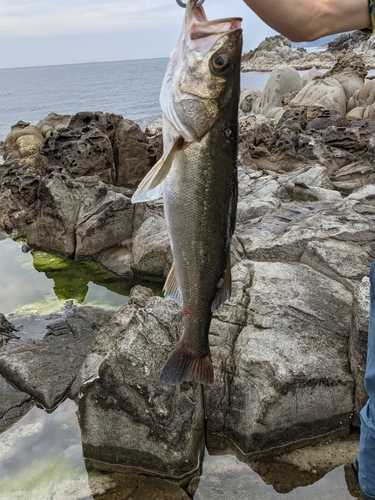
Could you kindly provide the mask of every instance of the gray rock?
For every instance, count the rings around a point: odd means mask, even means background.
[[[50,335],[47,340],[38,344],[26,344],[18,346],[9,346],[0,351],[0,373],[10,381],[15,387],[31,396],[39,403],[48,409],[52,409],[64,398],[92,344],[99,326],[109,318],[111,314],[91,308],[81,308],[67,314],[64,328],[60,321],[57,326],[50,327]]]
[[[0,374],[0,433],[11,427],[16,422],[32,408],[34,404],[30,395],[24,392],[19,391],[4,378]]]
[[[365,404],[368,398],[363,383],[365,371],[367,352],[368,324],[369,320],[369,289],[370,285],[368,277],[366,275],[357,286],[354,293],[353,314],[353,330],[349,342],[349,357],[351,369],[355,383],[354,402],[354,406],[356,410],[354,413],[353,425],[360,426],[359,415],[359,411]]]
[[[221,432],[234,438],[244,452],[252,452],[343,427],[343,422],[347,421],[352,410],[352,398],[353,380],[347,364],[347,345],[351,322],[352,295],[344,287],[301,264],[254,263],[252,280],[248,292],[250,299],[247,324],[235,338],[234,351],[227,351],[226,368],[219,371],[220,383],[224,377],[229,377],[230,384],[227,398],[223,401],[221,397],[221,383],[208,390],[208,428],[209,434]]]
[[[184,475],[193,477],[198,471],[204,445],[204,429],[201,387],[188,383],[175,387],[161,387],[158,381],[160,372],[181,331],[181,310],[175,303],[155,297],[149,298],[145,304],[138,293],[136,299],[118,310],[108,325],[103,327],[79,377],[86,382],[81,385],[79,400],[79,419],[81,427],[83,449],[86,463],[113,471],[128,471],[137,470],[166,478],[182,479]],[[137,305],[141,299],[144,307]]]

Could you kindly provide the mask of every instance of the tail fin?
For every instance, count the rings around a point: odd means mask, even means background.
[[[186,381],[195,381],[205,384],[212,385],[214,380],[213,368],[210,353],[203,356],[201,356],[196,352],[188,348],[181,339],[174,350],[169,357],[164,367],[160,376],[160,383],[163,385],[176,385]]]

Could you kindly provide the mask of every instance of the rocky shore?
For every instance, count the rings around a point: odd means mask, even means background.
[[[309,70],[313,68],[324,69],[330,69],[334,63],[337,56],[345,51],[350,51],[362,56],[368,69],[375,68],[375,40],[374,36],[369,37],[359,31],[355,31],[350,33],[345,33],[335,38],[333,41],[322,47],[316,52],[312,52],[303,47],[299,47],[294,50],[290,41],[286,38],[280,35],[269,37],[262,41],[257,48],[243,55],[242,60],[242,72],[256,71],[261,72],[271,72],[277,64],[292,67],[298,70]]]
[[[321,75],[315,68],[302,78],[294,68],[276,65],[263,91],[242,91],[239,154],[239,198],[236,229],[232,246],[233,297],[213,315],[210,338],[216,383],[204,389],[187,383],[177,387],[160,387],[157,380],[167,355],[181,333],[181,310],[176,304],[153,295],[149,289],[134,286],[129,303],[113,313],[90,308],[74,307],[49,326],[49,335],[40,344],[17,344],[12,326],[3,316],[0,320],[2,347],[0,351],[0,431],[9,427],[36,403],[51,410],[67,395],[77,402],[86,464],[113,472],[150,475],[173,481],[191,493],[199,476],[205,444],[211,452],[222,453],[231,441],[248,458],[274,450],[301,446],[320,436],[348,436],[352,425],[359,425],[358,413],[366,400],[363,384],[367,338],[369,267],[375,256],[375,82],[368,79],[365,59],[354,50],[338,54],[330,71]],[[120,275],[165,279],[172,263],[162,201],[132,206],[130,198],[134,188],[161,155],[162,141],[160,121],[154,120],[143,133],[135,123],[113,114],[81,112],[73,116],[50,115],[34,126],[20,122],[14,126],[3,144],[4,163],[0,167],[0,230],[6,233],[27,230],[27,245],[74,259],[92,258]]]

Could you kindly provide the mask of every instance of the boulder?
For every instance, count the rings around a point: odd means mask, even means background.
[[[334,65],[324,76],[324,78],[334,78],[340,83],[344,90],[348,100],[357,91],[362,89],[364,85],[364,80],[367,74],[367,70],[363,58],[359,55],[352,52],[345,52],[339,55]]]
[[[101,182],[98,177],[81,177],[73,181],[65,175],[53,172],[50,177],[43,179],[39,189],[39,201],[35,219],[28,229],[27,241],[31,247],[44,249],[62,255],[68,256],[85,257],[94,255],[113,246],[120,246],[122,241],[129,239],[133,230],[133,216],[134,208],[129,198],[121,193],[117,188]]]
[[[300,91],[302,88],[302,83],[300,75],[294,68],[290,68],[286,66],[276,66],[273,70],[261,95],[259,105],[258,112],[267,116],[267,113],[274,108],[278,108],[282,107],[282,99],[285,94],[296,91]]]
[[[34,399],[45,408],[52,409],[65,398],[69,388],[74,380],[81,365],[94,341],[98,328],[109,319],[110,313],[87,307],[83,307],[69,312],[65,316],[49,326],[49,333],[46,340],[37,344],[30,344],[14,345],[3,348],[0,352],[0,374],[11,382],[13,386]]]
[[[224,346],[213,347],[213,356],[220,366],[219,379],[213,387],[208,389],[208,435],[222,433],[234,439],[244,453],[254,452],[334,430],[343,426],[351,414],[353,382],[347,362],[347,345],[351,322],[352,295],[343,286],[302,264],[287,264],[279,262],[251,262],[251,282],[245,283],[250,300],[247,310],[247,324],[231,338],[236,340],[232,352],[225,343],[231,340],[228,335],[220,337]],[[222,388],[224,381],[229,382],[229,392],[223,399]],[[224,331],[229,329],[225,323]]]
[[[181,310],[175,303],[156,297],[150,297],[148,292],[138,288],[132,294],[129,304],[119,309],[108,325],[103,327],[92,352],[87,359],[80,376],[83,383],[80,387],[79,412],[83,450],[87,464],[113,471],[138,471],[187,483],[199,472],[204,445],[204,425],[202,396],[200,386],[187,383],[174,387],[159,386],[159,375],[169,353],[176,343],[181,333]]]
[[[35,405],[30,395],[17,389],[7,381],[4,377],[0,375],[0,433],[9,428],[21,418]]]
[[[315,105],[319,105],[325,109],[337,111],[342,115],[346,115],[346,94],[342,87],[336,79],[332,78],[325,78],[321,80],[314,80],[310,82],[292,99],[291,103],[296,104],[299,106],[312,104]]]

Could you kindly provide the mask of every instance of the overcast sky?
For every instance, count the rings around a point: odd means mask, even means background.
[[[60,0],[0,0],[0,68],[4,68],[119,60],[167,57],[174,48],[180,31],[184,10],[176,4],[176,0]],[[267,36],[275,34],[240,0],[206,0],[204,6],[208,19],[232,16],[243,18],[244,40],[244,52],[254,48]]]

